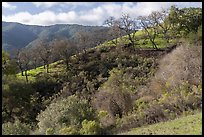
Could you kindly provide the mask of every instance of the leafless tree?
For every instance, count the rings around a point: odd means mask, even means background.
[[[160,30],[167,42],[168,44],[169,42],[169,35],[168,33],[171,28],[172,28],[172,24],[170,22],[168,18],[169,13],[168,10],[169,12],[168,8],[166,11],[166,9],[162,9],[159,13],[159,11],[152,12],[152,17],[155,21],[155,22],[159,27]]]
[[[123,35],[123,34],[128,35],[128,39],[131,43],[132,47],[133,46],[135,45],[135,41],[136,39],[135,35],[138,29],[138,27],[139,27],[136,19],[132,19],[128,14],[123,14],[121,18],[117,20],[113,17],[111,17],[106,20],[105,19],[104,25],[106,25],[112,28],[111,29],[109,32],[110,35],[114,37],[113,38],[119,37]],[[116,41],[113,41],[115,45],[117,42],[117,38]]]
[[[121,31],[118,26],[114,26],[108,31],[108,35],[109,35],[112,40],[113,38],[112,43],[116,45],[118,44],[118,39],[121,35]]]
[[[72,41],[67,39],[58,39],[60,40],[55,40],[53,43],[53,52],[54,50],[53,54],[58,55],[59,55],[60,59],[63,59],[66,66],[66,69],[68,72],[69,68],[69,61],[71,56],[74,55],[74,54],[77,50],[76,44],[75,46]]]
[[[32,66],[33,64],[34,69],[36,69],[39,63],[40,57],[39,59],[38,51],[37,47],[33,46],[35,47],[29,48],[29,50],[31,58]]]
[[[136,39],[135,35],[139,27],[138,25],[138,21],[136,19],[132,19],[128,14],[123,14],[121,18],[119,20],[119,28],[124,31],[125,31],[126,35],[128,35],[128,38],[131,43],[132,46],[136,45],[135,44],[135,39]]]
[[[51,60],[51,54],[52,56],[51,48],[48,43],[42,40],[36,45],[38,46],[36,46],[38,53],[38,54],[40,58],[43,62],[44,68],[44,70],[46,65],[46,70],[48,74],[49,72],[49,64]]]
[[[89,35],[90,37],[90,41],[89,45],[90,43],[90,48],[91,48],[104,43],[105,41],[109,40],[109,36],[107,34],[108,29],[97,29],[93,30]]]
[[[147,34],[147,35],[149,39],[152,44],[153,48],[157,49],[156,42],[155,44],[155,39],[158,34],[158,30],[156,21],[155,20],[156,16],[155,18],[155,14],[151,14],[148,16],[139,16],[138,19],[140,22],[141,27],[142,27]]]
[[[114,26],[115,22],[116,24],[116,19],[112,16],[109,17],[109,18],[105,20],[103,24],[109,26],[110,27]]]
[[[27,71],[28,71],[30,66],[31,58],[29,50],[25,49],[18,49],[13,51],[14,55],[13,53],[14,57],[14,60],[16,63],[21,72],[21,75],[24,76],[25,73],[25,75],[27,83],[28,81],[28,76]],[[24,73],[22,72],[26,72]]]
[[[21,72],[21,75],[24,76],[24,72],[23,74],[24,70],[23,65],[23,59],[22,58],[20,49],[17,49],[12,51],[14,56],[15,57],[13,57],[18,67]]]
[[[117,45],[118,43],[118,39],[116,39],[122,36],[122,34],[121,30],[119,26],[119,22],[112,17],[108,18],[110,19],[105,20],[104,24],[109,26],[110,27],[111,27],[109,31],[108,30],[108,35],[110,38],[108,39],[113,39],[112,42],[113,44]]]
[[[31,60],[31,55],[29,50],[25,49],[23,49],[20,54],[23,64],[25,73],[26,80],[28,83],[28,76],[27,72],[29,69],[30,64]]]
[[[91,38],[90,34],[89,34],[86,32],[82,30],[82,31],[77,32],[77,35],[76,33],[78,40],[78,48],[81,49],[82,49],[82,50],[86,55],[86,51],[88,47],[89,47],[91,42]]]

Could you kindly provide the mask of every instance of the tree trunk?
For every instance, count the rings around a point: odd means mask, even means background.
[[[22,69],[21,71],[21,75],[24,76]]]
[[[134,45],[134,40],[132,38],[130,34],[128,34],[129,40],[131,41],[132,45],[133,47]]]
[[[117,46],[117,37],[115,41],[113,39],[112,42],[113,44]]]
[[[69,62],[66,58],[65,62],[66,66],[66,71],[70,70],[69,69]]]
[[[18,65],[19,68],[21,72],[21,75],[24,76],[23,71],[23,69],[21,65]]]
[[[164,33],[164,36],[165,40],[166,38],[167,45],[169,43],[169,39],[168,36],[167,31],[164,31],[163,35]]]
[[[151,42],[154,49],[158,49],[153,39],[150,39]]]
[[[117,47],[118,40],[117,39],[119,38],[116,38],[115,40],[115,44]]]
[[[26,82],[28,82],[28,80],[27,69],[25,70]]]
[[[35,70],[37,67],[37,62],[35,61],[34,66]]]
[[[44,60],[44,69],[46,69],[46,66],[45,68],[46,64]]]
[[[48,68],[49,70],[49,64],[47,62],[47,73],[49,73]]]

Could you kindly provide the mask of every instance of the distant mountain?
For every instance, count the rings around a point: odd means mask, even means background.
[[[41,39],[45,39],[49,41],[53,40],[53,39],[61,37],[72,38],[76,37],[76,32],[83,30],[90,33],[96,30],[99,32],[107,32],[108,28],[100,26],[85,26],[74,24],[59,24],[48,26],[47,26],[27,25],[18,23],[8,22],[2,22],[2,49],[3,49],[8,52],[9,52],[14,49],[19,49],[23,48],[27,46],[32,46]]]

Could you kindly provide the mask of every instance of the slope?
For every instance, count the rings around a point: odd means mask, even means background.
[[[167,45],[163,39],[161,38],[156,38],[156,40],[155,40],[160,50],[153,50],[151,44],[149,40],[142,37],[143,33],[141,30],[136,32],[136,38],[141,38],[137,41],[139,42],[133,47],[131,47],[129,48],[124,46],[128,43],[129,43],[129,40],[128,40],[126,35],[122,37],[118,38],[118,47],[119,47],[123,48],[120,50],[123,50],[127,52],[131,52],[131,54],[135,54],[136,52],[139,56],[146,57],[158,57],[158,58],[165,54],[167,49]],[[91,48],[88,49],[87,56],[95,56],[94,54],[98,52],[99,51],[103,53],[103,52],[107,54],[116,52],[118,50],[117,46],[112,43],[112,40],[108,40],[110,41],[107,41],[102,44],[95,47]],[[54,62],[49,65],[50,67],[50,74],[52,74],[63,71],[64,66],[65,67],[62,62],[63,62],[61,59],[60,61]],[[45,73],[45,69],[42,66],[35,69],[32,69],[28,71],[28,76],[30,76],[30,79],[34,80],[36,75],[40,74]],[[171,40],[170,44],[168,46],[175,44],[176,41],[175,40]],[[42,33],[47,33],[50,31],[45,30],[39,35],[45,36],[47,35],[42,35]],[[40,39],[36,39],[38,40],[35,40],[31,43],[29,45],[38,41]],[[25,79],[24,78],[20,76],[20,73],[18,74],[19,78]],[[84,53],[78,53],[82,56],[83,56]],[[52,30],[57,28],[50,28]],[[146,41],[145,43],[142,41]],[[73,58],[75,55],[71,57]],[[60,30],[59,27],[58,30]],[[115,40],[114,38],[113,41]]]
[[[128,132],[122,133],[122,135],[202,135],[202,112],[200,112],[195,114],[181,117],[171,121],[163,122],[156,124],[145,126],[138,128],[134,128],[132,129]]]

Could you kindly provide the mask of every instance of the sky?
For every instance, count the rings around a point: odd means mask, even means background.
[[[129,14],[133,19],[139,16],[148,15],[153,11],[158,11],[162,9],[162,8],[166,9],[170,7],[171,5],[175,5],[180,8],[189,7],[202,7],[202,2],[2,2],[2,20],[9,22],[16,22],[29,25],[40,25],[45,26],[57,24],[76,24],[92,26],[101,26],[105,20],[111,16],[118,18],[123,14]]]

